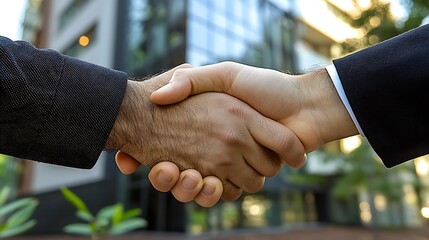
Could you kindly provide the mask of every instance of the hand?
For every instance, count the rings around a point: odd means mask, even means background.
[[[219,201],[223,191],[222,182],[216,177],[210,176],[202,178],[201,174],[197,171],[193,169],[184,170],[183,172],[180,172],[177,166],[170,162],[162,162],[155,165],[149,172],[149,179],[154,187],[157,191],[166,192],[171,191],[174,197],[181,202],[189,202],[193,200],[198,204],[204,207],[211,207]],[[120,151],[119,150],[115,157],[116,162],[122,173],[129,174],[137,170],[137,169],[142,164],[127,154]]]
[[[232,62],[225,62],[217,64],[194,68],[177,70],[168,84],[152,94],[150,99],[156,104],[170,104],[178,102],[191,95],[210,91],[226,93],[245,102],[265,116],[275,120],[291,129],[299,138],[303,144],[307,153],[328,142],[357,134],[357,130],[340,99],[325,69],[299,76],[293,76],[272,70],[252,67]],[[288,164],[294,166],[296,163],[286,161]]]
[[[273,152],[261,146],[257,142],[282,155],[290,154],[294,156],[303,155],[303,148],[299,141],[291,131],[277,123],[259,114],[248,106],[234,98],[221,94],[206,94],[194,97],[177,105],[165,107],[153,105],[148,99],[150,93],[168,81],[175,69],[151,80],[138,83],[130,81],[127,87],[127,91],[117,120],[111,133],[106,148],[119,149],[125,152],[142,163],[151,167],[162,161],[170,161],[176,164],[181,171],[192,168],[196,169],[204,176],[214,175],[221,179],[224,186],[223,199],[237,199],[241,194],[240,188],[248,192],[255,192],[263,186],[264,176],[273,176],[280,168],[282,163]]]
[[[169,104],[181,101],[190,95],[210,91],[225,92],[246,102],[265,115],[275,119],[288,126],[299,136],[305,147],[306,151],[310,151],[327,142],[358,133],[356,129],[339,98],[327,73],[323,70],[300,76],[292,76],[271,70],[251,67],[234,63],[227,62],[198,68],[180,70],[175,73],[169,84],[151,95],[151,100],[159,104]],[[154,186],[161,183],[153,176],[151,182]],[[182,191],[182,196],[187,194]],[[179,172],[173,173],[179,176]]]

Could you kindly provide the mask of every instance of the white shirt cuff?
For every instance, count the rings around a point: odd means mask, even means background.
[[[332,63],[331,65],[327,66],[326,69],[331,78],[334,85],[341,99],[349,114],[357,129],[362,136],[365,136],[359,124],[353,111],[346,95],[339,76],[335,67]]]

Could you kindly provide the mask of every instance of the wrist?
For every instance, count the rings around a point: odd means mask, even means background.
[[[135,108],[141,104],[135,101],[143,101],[141,95],[139,98],[138,89],[140,87],[137,82],[132,81],[128,80],[126,90],[118,115],[105,146],[106,149],[111,149],[127,151],[129,147],[131,139],[135,139],[131,136],[137,132],[135,128],[136,118],[136,114],[139,110]],[[132,128],[135,131],[131,131]]]
[[[358,131],[340,97],[326,69],[322,69],[303,75],[303,83],[306,85],[303,87],[309,91],[304,91],[304,95],[303,99],[305,99],[304,106],[310,109],[314,118],[320,133],[321,139],[320,145],[346,137],[358,134]]]

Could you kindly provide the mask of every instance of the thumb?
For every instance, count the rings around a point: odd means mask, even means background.
[[[205,92],[223,92],[227,93],[229,90],[239,69],[238,64],[230,62],[226,62],[194,68],[180,69],[175,71],[169,83],[151,94],[150,99],[153,103],[163,105],[171,104],[179,102],[187,98],[188,96]]]
[[[129,155],[123,152],[119,151],[118,151],[115,156],[115,160],[118,167],[120,171],[124,174],[130,174],[134,172],[140,167],[141,163]]]
[[[153,103],[162,105],[166,105],[176,103],[181,101],[185,99],[190,95],[191,91],[191,84],[189,80],[183,77],[175,77],[177,70],[173,76],[171,80],[165,85],[154,92],[150,95],[150,99]]]

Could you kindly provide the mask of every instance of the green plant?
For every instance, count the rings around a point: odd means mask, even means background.
[[[35,220],[29,220],[38,204],[37,200],[33,198],[25,198],[16,200],[6,203],[6,202],[10,195],[11,191],[10,187],[4,187],[0,192],[0,238],[5,238],[21,234],[35,226],[36,222]]]
[[[61,191],[63,195],[70,203],[76,207],[76,216],[87,223],[77,223],[68,225],[64,227],[64,231],[67,233],[83,235],[90,235],[93,240],[100,240],[109,235],[120,235],[146,226],[146,221],[143,219],[138,217],[141,213],[141,209],[133,209],[124,211],[123,205],[119,203],[102,208],[99,212],[94,215],[90,212],[87,206],[82,199],[77,196],[77,195],[67,188],[62,188]]]

